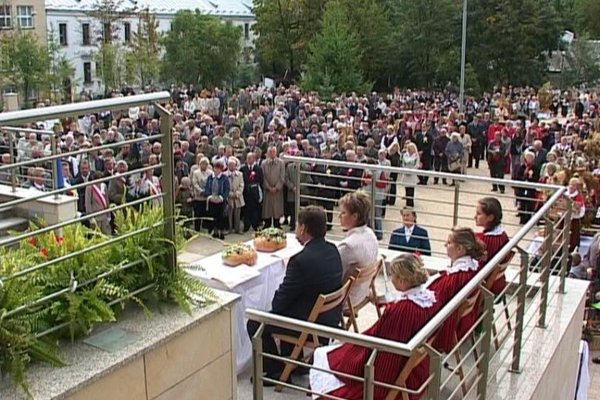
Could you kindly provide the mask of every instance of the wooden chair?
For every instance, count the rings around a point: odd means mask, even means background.
[[[350,277],[340,289],[329,294],[321,294],[317,299],[306,321],[315,323],[320,315],[337,307],[343,304],[347,297],[350,288],[355,278]],[[294,345],[294,348],[289,358],[295,361],[300,357],[304,348],[307,347],[313,349],[321,346],[318,336],[314,333],[302,332],[299,336],[295,336],[282,334],[272,334],[274,339]],[[290,363],[286,363],[279,380],[283,382],[286,382],[297,365]],[[283,387],[277,384],[274,391],[281,392]],[[309,356],[302,361],[306,361],[311,357]]]
[[[460,321],[472,313],[477,305],[479,304],[479,290],[477,290],[472,294],[464,301],[458,309],[458,314],[459,322],[457,327],[460,326]],[[463,358],[460,351],[460,345],[454,351],[455,359],[457,363],[457,367],[456,370],[461,382],[462,391],[464,396],[468,392],[468,388],[465,381],[465,376],[463,366],[461,363]],[[458,331],[454,331],[454,339],[455,347],[459,342]],[[471,338],[473,343],[475,343],[473,333],[470,333]],[[478,358],[475,353],[475,358]]]
[[[496,267],[488,277],[485,282],[485,287],[491,291],[495,283],[504,277],[507,269],[511,261],[514,256],[515,252],[509,253],[508,259],[503,263],[497,265]],[[511,322],[510,318],[510,314],[507,307],[506,296],[505,294],[501,294],[495,299],[494,304],[502,303],[503,307],[503,311],[507,322],[508,330],[507,336],[512,330]],[[497,330],[495,322],[493,322],[492,327],[492,331],[494,338],[494,344],[496,349],[500,348],[499,347],[499,340],[497,336]]]
[[[414,351],[408,359],[405,365],[393,385],[403,388],[407,388],[406,382],[415,367],[419,365],[427,356],[427,352],[423,345]],[[398,394],[399,390],[395,389],[390,389],[388,393],[385,398],[385,400],[395,400]],[[435,334],[430,338],[425,342],[431,346],[435,340],[437,334]],[[409,394],[405,392],[402,392],[402,400],[410,400]]]
[[[383,259],[380,258],[374,265],[366,268],[358,269],[353,276],[354,276],[354,280],[349,290],[345,304],[346,306],[343,311],[343,316],[347,319],[343,325],[344,329],[349,330],[352,325],[355,332],[359,333],[358,325],[357,322],[358,312],[368,304],[372,304],[375,306],[378,317],[381,317],[380,307],[377,306],[377,302],[378,296],[375,285],[375,281],[383,266]],[[356,304],[353,304],[351,297],[352,290],[367,282],[369,282],[369,287],[367,296]]]

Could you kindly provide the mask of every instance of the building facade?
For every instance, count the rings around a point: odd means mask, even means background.
[[[46,26],[45,0],[0,0],[0,34],[6,34],[20,30],[34,33],[39,39],[41,43],[45,43],[47,39]]]
[[[104,89],[95,61],[99,46],[99,37],[105,31],[99,19],[93,15],[94,6],[99,0],[46,0],[47,35],[52,36],[58,41],[75,72],[72,84],[72,90],[75,98],[84,91],[93,95],[103,93]],[[156,15],[159,31],[165,33],[171,29],[171,21],[179,10],[198,10],[209,15],[213,15],[242,27],[242,48],[244,53],[253,48],[254,36],[252,29],[255,19],[252,10],[251,0],[124,0],[118,4],[128,15],[111,23],[112,40],[120,41],[125,47],[130,40],[132,33],[137,31],[140,10],[147,10]]]

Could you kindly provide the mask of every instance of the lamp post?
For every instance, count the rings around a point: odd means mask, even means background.
[[[464,100],[465,78],[466,49],[467,19],[467,8],[468,0],[463,0],[462,25],[462,33],[461,56],[460,83],[459,104],[459,108],[460,112],[464,112]]]

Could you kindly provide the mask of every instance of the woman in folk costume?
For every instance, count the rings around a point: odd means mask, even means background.
[[[85,188],[85,215],[90,214],[110,209],[109,208],[109,204],[106,183],[95,182]],[[110,220],[111,216],[111,212],[107,212],[100,215],[96,216],[90,220],[90,225],[99,229],[103,233],[107,235],[111,234]],[[97,171],[93,174],[93,179],[97,180],[102,178],[102,173]]]
[[[570,242],[570,252],[574,251],[574,249],[580,245],[581,221],[585,214],[585,197],[580,193],[582,185],[580,179],[575,177],[570,179],[569,182],[567,195],[573,202],[571,217]]]
[[[480,269],[503,248],[509,241],[508,235],[501,225],[503,215],[502,211],[502,207],[500,203],[496,198],[490,197],[486,197],[479,200],[476,208],[475,219],[476,226],[483,228],[483,231],[476,233],[476,238],[484,243],[486,252],[485,258],[480,259]],[[501,275],[495,282],[492,288],[492,292],[497,295],[501,293],[506,285],[505,275]],[[508,256],[502,261],[508,263],[510,256]]]
[[[459,292],[477,273],[479,269],[479,261],[485,254],[485,244],[478,240],[473,231],[469,228],[454,227],[448,237],[446,243],[447,254],[450,259],[451,263],[447,270],[437,275],[427,287],[435,293],[437,299],[441,304],[445,304]],[[477,308],[470,316],[459,321],[459,313],[455,312],[443,322],[433,346],[441,352],[449,353],[454,346],[454,333],[457,332],[459,340],[472,325],[477,317],[479,311]]]
[[[395,301],[389,304],[380,319],[363,334],[406,343],[436,314],[443,303],[437,301],[434,292],[425,287],[428,278],[428,274],[421,260],[413,254],[404,254],[391,261],[391,279],[398,292],[395,297]],[[329,370],[359,377],[364,376],[364,367],[371,355],[371,349],[351,344],[343,344],[317,348],[314,355],[314,366]],[[311,390],[318,393],[331,395],[350,400],[358,400],[363,398],[363,383],[330,373],[311,369],[310,374]],[[395,382],[407,361],[407,357],[380,351],[375,359],[374,365],[375,381],[391,384]],[[427,358],[413,369],[406,382],[408,389],[414,390],[419,388],[429,376],[429,360]],[[388,393],[388,389],[377,385],[374,390],[374,399],[383,400]],[[421,398],[423,394],[410,396],[412,400]],[[400,392],[396,398],[403,398]]]

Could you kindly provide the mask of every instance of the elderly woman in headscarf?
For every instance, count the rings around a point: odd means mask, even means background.
[[[460,133],[455,132],[451,134],[450,140],[446,146],[445,150],[445,154],[447,158],[448,162],[448,169],[450,173],[460,174],[462,167],[462,161],[464,154],[464,147],[461,141]],[[454,186],[454,181],[450,186]]]

